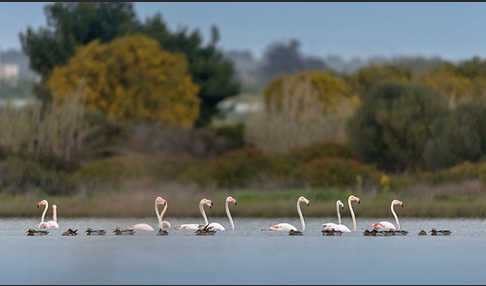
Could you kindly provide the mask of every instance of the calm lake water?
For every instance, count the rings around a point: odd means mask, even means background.
[[[284,233],[259,231],[264,227],[275,223],[288,222],[300,228],[297,218],[263,219],[235,218],[236,230],[219,233],[213,236],[196,236],[190,231],[178,231],[171,229],[168,236],[156,236],[152,233],[138,231],[134,236],[115,236],[112,232],[117,225],[124,228],[133,223],[148,223],[156,227],[156,218],[134,219],[108,219],[96,218],[60,219],[60,229],[41,237],[29,237],[24,234],[26,230],[37,225],[40,219],[0,219],[1,283],[8,284],[212,284],[382,284],[420,284],[429,283],[452,284],[485,284],[486,280],[484,269],[486,237],[486,220],[474,219],[401,219],[402,229],[410,231],[408,236],[378,237],[363,236],[362,232],[379,219],[358,219],[358,232],[345,234],[339,237],[323,236],[320,231],[322,223],[335,222],[334,218],[306,218],[307,227],[304,236],[289,236]],[[418,232],[423,229],[428,231],[433,228],[452,230],[451,236],[417,236]],[[85,236],[86,227],[103,228],[108,232],[105,236]],[[179,223],[201,223],[201,218],[188,218],[174,219],[168,218],[173,225]],[[73,237],[64,237],[60,234],[70,227],[79,229],[80,235]],[[214,218],[209,220],[228,226],[226,218]],[[344,218],[343,223],[351,227],[351,221]]]

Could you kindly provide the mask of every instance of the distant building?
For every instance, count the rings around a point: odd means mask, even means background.
[[[19,70],[20,72],[19,65],[17,64],[0,64],[0,80],[15,81],[19,79]]]

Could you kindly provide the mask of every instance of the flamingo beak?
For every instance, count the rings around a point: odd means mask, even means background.
[[[235,199],[234,203],[236,207],[237,205],[237,201]]]
[[[213,206],[213,204],[212,201],[209,207],[212,208]]]
[[[404,203],[402,203],[401,205],[402,209],[404,207]]]
[[[309,203],[308,201],[307,206],[310,206],[310,202]]]

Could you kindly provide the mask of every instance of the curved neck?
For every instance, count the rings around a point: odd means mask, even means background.
[[[48,202],[46,202],[44,210],[41,217],[41,223],[44,223],[45,216],[47,212],[48,208]]]
[[[52,209],[53,213],[53,221],[57,223],[57,207],[53,207],[53,211]]]
[[[354,212],[352,207],[351,200],[352,199],[348,198],[348,204],[350,212],[352,218],[353,226],[353,231],[356,232],[356,221]]]
[[[340,212],[339,205],[337,202],[336,205],[337,214],[338,222],[339,226],[341,223],[341,217]]]
[[[206,225],[208,224],[208,220],[204,210],[204,206],[201,202],[199,206],[200,210],[200,211],[204,219]]]
[[[230,223],[231,227],[234,232],[235,228],[232,217],[229,210],[229,203],[230,202],[226,201],[225,210],[226,208],[226,213]]]
[[[399,222],[398,217],[394,210],[394,205],[392,201],[391,207],[391,211],[395,219],[396,224],[397,226],[397,230],[400,230],[400,226]]]
[[[302,231],[305,231],[305,224],[304,220],[300,206],[300,202],[298,200],[297,203],[297,209],[299,216],[302,228]]]
[[[155,200],[155,204],[154,209],[155,209],[155,213],[157,217],[159,225],[159,228],[162,228],[162,222],[161,215],[159,213],[158,209],[157,200]]]

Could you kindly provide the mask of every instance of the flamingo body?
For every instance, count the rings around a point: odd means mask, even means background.
[[[135,230],[150,231],[154,231],[153,227],[147,224],[136,224],[129,227],[130,230]]]
[[[342,224],[328,223],[322,225],[322,230],[327,231],[334,231],[347,232],[351,232],[349,228],[346,226]]]
[[[373,229],[377,230],[378,231],[396,231],[396,227],[391,223],[386,221],[381,221],[383,222],[376,223],[372,225]]]
[[[217,231],[225,231],[225,229],[221,224],[217,223],[210,223],[208,226],[209,229]]]
[[[283,231],[288,232],[292,230],[293,231],[297,231],[297,228],[294,226],[290,224],[286,223],[278,223],[280,224],[273,225],[269,227],[269,230],[278,231]]]
[[[49,229],[58,229],[59,227],[58,223],[56,221],[50,220],[52,221],[48,221],[46,224],[46,227]]]
[[[177,225],[174,227],[178,230],[196,230],[205,225],[193,224],[183,224],[181,225]]]

